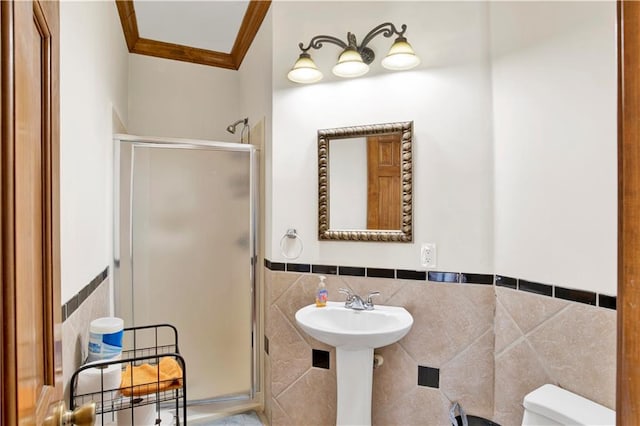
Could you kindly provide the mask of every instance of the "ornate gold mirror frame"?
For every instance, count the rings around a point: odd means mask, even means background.
[[[318,176],[319,194],[318,205],[319,211],[318,234],[319,240],[365,241],[388,242],[412,242],[412,143],[413,121],[378,124],[318,130]],[[329,196],[329,149],[331,140],[385,135],[396,134],[401,136],[400,171],[401,199],[401,211],[400,229],[384,230],[370,229],[332,229],[329,220],[330,203]]]

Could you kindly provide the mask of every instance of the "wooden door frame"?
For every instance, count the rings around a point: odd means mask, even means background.
[[[617,371],[616,408],[618,425],[640,425],[640,246],[640,70],[640,2],[632,1],[618,1],[618,164],[618,298]]]
[[[13,2],[0,2],[0,64],[1,90],[0,123],[1,129],[0,152],[0,273],[2,289],[0,293],[2,324],[0,331],[0,345],[2,349],[0,367],[0,386],[1,424],[6,426],[17,424],[17,385],[15,372],[16,366],[15,300],[14,245],[12,240],[9,236],[14,234],[13,179],[13,169],[14,145],[8,141],[14,141],[13,122],[14,101],[13,72],[14,57],[12,33],[13,25]]]
[[[54,34],[47,42],[42,58],[43,63],[48,64],[43,89],[43,111],[47,112],[42,124],[42,136],[44,141],[42,161],[43,167],[43,281],[44,350],[45,354],[44,377],[46,397],[41,398],[42,404],[37,407],[37,418],[42,418],[51,401],[62,398],[62,366],[60,282],[60,246],[59,111],[59,11],[57,1],[34,1],[34,14],[36,21]],[[2,323],[0,331],[0,425],[6,426],[19,424],[17,389],[17,329],[16,290],[17,280],[15,267],[16,239],[15,212],[17,195],[15,185],[15,152],[16,140],[15,117],[15,55],[14,50],[15,34],[23,29],[15,27],[13,1],[1,1],[0,6],[0,133],[0,304]]]

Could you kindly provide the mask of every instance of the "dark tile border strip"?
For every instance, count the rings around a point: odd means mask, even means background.
[[[505,276],[500,275],[496,275],[495,278],[495,285],[509,288],[513,289],[517,289],[517,285],[518,281],[516,278],[513,278]]]
[[[265,267],[273,271],[285,271],[286,267],[286,264],[284,263],[272,262],[266,259],[265,260]]]
[[[264,264],[267,269],[274,271],[309,272],[323,274],[345,276],[369,277],[423,281],[450,283],[493,285],[555,298],[616,310],[617,304],[617,297],[583,290],[571,289],[556,285],[546,284],[500,275],[459,272],[431,271],[417,271],[413,270],[344,266],[285,263],[272,262],[265,258]],[[73,299],[69,303],[73,306]]]
[[[335,275],[338,273],[338,268],[337,266],[329,265],[312,265],[312,273],[324,274]]]
[[[422,281],[426,280],[426,271],[403,270],[399,269],[397,270],[396,271],[396,277],[399,279],[417,280]]]
[[[448,272],[428,271],[428,281],[439,282],[443,282],[458,283],[460,279],[460,273]]]
[[[518,279],[518,289],[524,291],[546,296],[553,297],[553,286],[545,284]]]
[[[73,314],[82,304],[97,288],[109,275],[109,266],[108,266],[96,276],[76,294],[70,298],[67,302],[62,305],[61,310],[62,314],[61,321],[63,322]]]
[[[366,268],[367,270],[367,277],[384,278],[389,278],[394,279],[395,277],[395,270],[393,269],[377,268]]]
[[[599,304],[598,306],[605,308],[616,310],[617,308],[617,297],[615,296],[610,296],[602,294],[599,294],[598,297]]]
[[[292,272],[298,272],[307,273],[311,272],[311,266],[312,265],[308,264],[287,263],[286,266],[286,270]]]
[[[596,306],[596,293],[590,292],[588,291],[571,289],[555,286],[555,297],[561,299],[583,303],[591,305]]]
[[[460,283],[480,284],[489,285],[493,285],[494,281],[494,275],[484,274],[461,273],[460,276]]]
[[[357,276],[364,277],[366,274],[366,269],[363,267],[357,267],[339,266],[338,269],[338,275],[349,276]]]

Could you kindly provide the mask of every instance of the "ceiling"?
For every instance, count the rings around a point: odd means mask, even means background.
[[[254,0],[212,1],[175,1],[117,0],[116,3],[129,52],[237,70],[250,46],[269,8],[271,1]]]

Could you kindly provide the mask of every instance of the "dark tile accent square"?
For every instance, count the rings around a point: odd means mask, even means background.
[[[361,267],[357,267],[339,266],[338,269],[338,274],[340,275],[351,276],[360,276],[364,277],[366,273],[366,272],[365,268]]]
[[[591,292],[582,290],[571,289],[555,286],[555,297],[561,299],[587,304],[595,306],[596,304],[596,293]]]
[[[423,281],[426,280],[426,271],[403,270],[397,270],[396,272],[396,276],[398,279],[421,280]]]
[[[455,282],[455,283],[459,282],[459,273],[430,271],[428,273],[428,280],[436,282]]]
[[[324,274],[328,274],[333,275],[337,274],[338,267],[337,266],[329,265],[312,265],[312,273]]]
[[[525,291],[537,294],[548,296],[552,296],[553,292],[552,286],[544,284],[533,282],[528,281],[520,279],[519,282],[519,290]]]
[[[518,279],[505,276],[497,275],[495,277],[495,285],[509,288],[513,289],[517,289],[517,285]]]
[[[418,366],[418,386],[425,386],[435,388],[439,388],[439,368],[434,368],[422,366]]]
[[[615,296],[611,296],[600,294],[599,295],[599,306],[605,308],[612,309],[616,310],[617,306],[617,297]]]
[[[272,268],[271,267],[271,262],[267,259],[265,257],[264,262],[264,266],[268,269]]]
[[[269,262],[268,270],[269,269],[273,271],[285,271],[286,267],[286,265],[285,263],[275,262]]]
[[[310,264],[305,264],[287,263],[286,266],[286,270],[292,272],[300,272],[305,273],[310,272],[311,268],[310,269]]]
[[[64,322],[67,318],[67,305],[65,304],[64,303],[61,307],[61,321]]]
[[[322,350],[312,349],[312,366],[314,367],[326,369],[330,369],[330,352]]]
[[[493,285],[494,279],[493,275],[486,274],[460,273],[460,282],[465,283]]]
[[[269,355],[269,340],[266,335],[265,337],[264,335],[264,350],[267,355]]]
[[[395,270],[393,269],[377,268],[366,268],[367,270],[367,277],[386,278],[395,278]]]
[[[76,294],[66,303],[67,309],[67,318],[71,316],[73,312],[77,309],[79,305],[78,298],[78,294]]]

